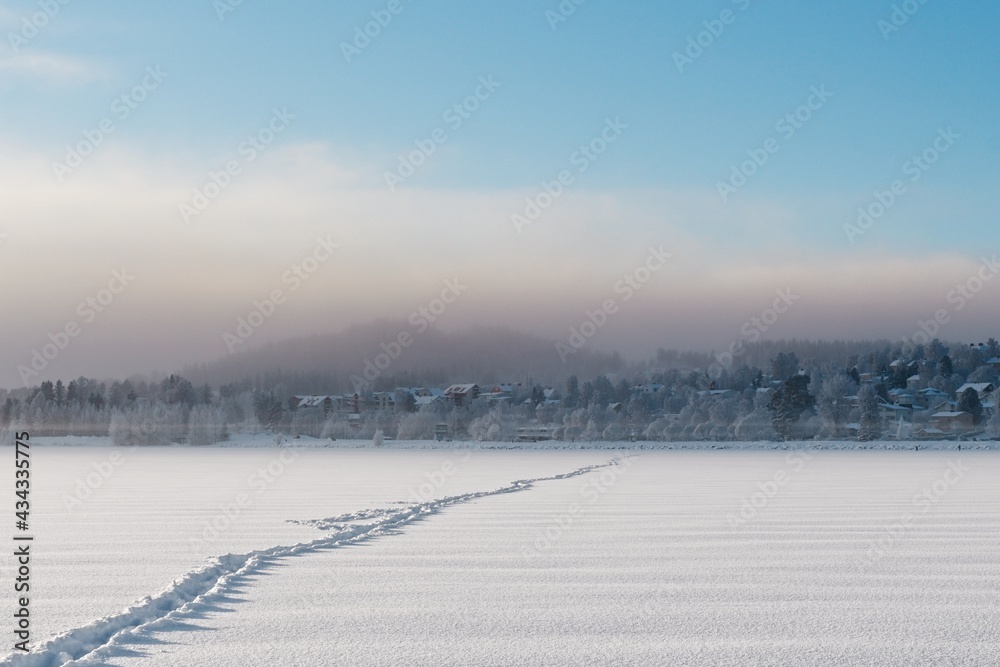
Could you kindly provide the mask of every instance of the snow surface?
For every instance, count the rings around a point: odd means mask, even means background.
[[[8,656],[2,665],[101,664],[123,666],[225,665],[803,665],[1000,665],[1000,456],[989,451],[655,451],[560,451],[171,448],[50,447],[33,450],[35,556],[32,575],[33,654]]]

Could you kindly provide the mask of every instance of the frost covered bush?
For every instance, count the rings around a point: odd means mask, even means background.
[[[348,422],[338,415],[332,415],[323,424],[319,437],[326,439],[344,439],[352,437],[355,432]]]
[[[397,433],[398,439],[407,440],[433,439],[435,435],[435,428],[440,419],[438,415],[430,409],[424,408],[418,412],[409,414],[403,417],[400,421]]]
[[[643,437],[648,440],[657,441],[667,439],[666,430],[670,425],[671,421],[661,418],[659,418],[648,425],[643,434]]]
[[[1000,409],[996,409],[991,420],[987,423],[986,434],[990,437],[1000,439]]]
[[[625,437],[625,431],[618,423],[612,423],[604,429],[602,436],[605,441],[622,441]]]
[[[502,407],[498,405],[484,416],[474,419],[471,423],[468,430],[470,437],[478,441],[499,441],[513,438],[515,428],[509,424]]]
[[[590,418],[585,429],[583,431],[580,437],[585,441],[592,442],[600,439],[602,434],[602,430],[600,430],[596,422],[593,418]]]
[[[141,402],[127,408],[114,410],[110,419],[109,435],[113,443],[120,446],[146,446],[167,445],[179,442],[187,431],[187,409],[182,405],[165,405],[161,403]]]
[[[757,407],[748,415],[737,422],[735,426],[735,434],[737,439],[747,441],[769,441],[778,440],[779,436],[773,425],[770,412],[764,408]]]
[[[0,427],[0,447],[14,446],[15,442],[15,434],[26,429],[21,428],[20,425],[15,422],[11,422],[7,427]]]
[[[302,409],[295,413],[291,423],[291,435],[314,437],[316,438],[321,437],[324,426],[324,419],[320,410],[316,409]]]
[[[193,408],[189,417],[188,436],[188,443],[195,445],[209,445],[223,441],[228,438],[224,414],[221,409],[205,405],[198,405]]]

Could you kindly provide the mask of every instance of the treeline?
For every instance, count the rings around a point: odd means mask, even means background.
[[[391,409],[376,409],[375,387],[362,391],[359,416],[313,409],[293,410],[292,394],[312,393],[282,380],[260,375],[216,386],[197,384],[178,374],[155,382],[139,379],[105,382],[83,377],[68,381],[45,382],[35,387],[0,392],[0,428],[28,430],[38,436],[109,435],[117,445],[141,445],[183,443],[201,445],[260,432],[328,438],[373,438],[377,432],[400,439],[432,439],[439,424],[447,424],[450,437],[490,440],[513,440],[520,426],[547,426],[555,438],[565,440],[768,440],[857,437],[866,441],[884,436],[888,425],[880,416],[880,405],[889,402],[891,390],[933,388],[952,397],[965,382],[998,382],[997,367],[986,362],[1000,356],[1000,346],[993,338],[983,345],[946,345],[938,340],[909,350],[880,343],[860,353],[855,344],[800,344],[797,349],[813,350],[815,357],[800,357],[796,351],[779,350],[774,342],[750,347],[730,368],[702,354],[703,367],[682,367],[692,361],[692,356],[662,351],[646,364],[618,373],[601,373],[580,379],[573,373],[554,386],[524,382],[500,402],[482,397],[459,408],[445,400],[418,409],[410,393],[397,391]],[[978,430],[1000,437],[1000,410],[990,420],[975,391],[968,390],[958,398],[958,409],[972,414]],[[426,382],[427,376],[413,372],[404,386],[441,386],[471,378],[441,372],[441,383]],[[742,363],[744,359],[758,358],[764,348],[775,352],[762,366]],[[924,413],[914,412],[911,420],[916,427],[927,421]],[[352,391],[341,380],[336,393]]]

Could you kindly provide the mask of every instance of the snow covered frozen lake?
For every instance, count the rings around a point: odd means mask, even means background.
[[[211,665],[1000,665],[1000,451],[769,451],[484,450],[456,449],[385,449],[32,447],[32,654],[7,655],[0,665],[100,664],[127,667]],[[13,558],[3,559],[3,577],[13,579]]]

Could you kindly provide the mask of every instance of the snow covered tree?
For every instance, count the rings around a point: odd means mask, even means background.
[[[81,393],[79,390],[78,384],[76,380],[72,380],[67,384],[66,399],[67,403],[79,403],[81,399]]]
[[[471,422],[468,430],[470,437],[478,441],[498,441],[502,439],[505,434],[505,420],[502,406],[499,404],[483,416],[475,419]],[[511,432],[506,435],[512,435]]]
[[[997,381],[998,374],[994,367],[989,365],[982,365],[972,372],[966,379],[967,382],[972,383],[992,383]]]
[[[16,418],[20,410],[20,400],[11,397],[7,397],[4,403],[2,410],[0,410],[0,426],[6,426],[10,424],[12,420]]]
[[[717,399],[710,405],[708,410],[714,439],[720,439],[719,433],[727,433],[728,428],[733,425],[738,418],[740,399],[736,398],[724,398]]]
[[[243,391],[234,398],[234,412],[230,419],[229,423],[238,423],[238,427],[241,433],[255,434],[259,433],[262,428],[256,413],[254,395],[252,391]]]
[[[625,431],[618,423],[610,423],[605,429],[602,434],[603,440],[607,441],[618,442],[625,439]]]
[[[580,401],[579,406],[584,407],[588,406],[594,398],[594,384],[588,380],[581,385],[580,392]]]
[[[54,401],[54,392],[53,383],[50,381],[45,381],[41,383],[39,390],[43,397],[48,401]]]
[[[738,420],[735,426],[734,433],[738,439],[746,441],[754,441],[777,440],[779,436],[773,425],[770,409],[770,396],[765,392],[755,392],[753,410],[748,414]]]
[[[781,434],[783,438],[788,439],[793,435],[795,425],[804,412],[811,410],[815,403],[814,397],[808,392],[808,388],[810,380],[809,376],[796,374],[789,378],[773,395],[770,402],[773,425],[776,431]]]
[[[595,378],[593,385],[594,395],[594,399],[601,408],[605,407],[608,403],[613,402],[616,396],[614,387],[610,380],[605,376],[602,375]]]
[[[987,426],[986,433],[988,436],[996,439],[1000,439],[1000,409],[995,409],[994,413]]]
[[[954,373],[953,363],[951,357],[946,354],[940,359],[939,366],[939,372],[946,380]]]
[[[284,409],[280,401],[271,393],[266,394],[260,393],[255,396],[254,403],[254,410],[257,421],[266,428],[274,428],[279,424],[283,416]]]
[[[416,399],[413,392],[399,389],[394,392],[395,411],[400,414],[411,414],[417,411]]]
[[[372,443],[373,447],[381,447],[384,443],[384,435],[382,429],[376,429],[373,436]]]
[[[643,438],[647,440],[655,441],[666,440],[666,430],[670,425],[670,421],[663,418],[659,418],[650,423],[646,428],[643,434]]]
[[[858,394],[858,398],[861,412],[858,441],[875,441],[882,436],[882,425],[878,405],[878,395],[870,385],[866,384],[861,387]]]
[[[847,397],[855,395],[857,388],[851,377],[844,373],[837,373],[824,379],[817,396],[817,410],[827,432],[832,436],[837,436],[850,410],[850,406]]]
[[[13,447],[15,443],[15,437],[16,433],[26,430],[14,420],[5,426],[0,426],[0,448],[4,448],[8,446]]]
[[[772,374],[775,379],[785,381],[794,376],[799,371],[800,363],[798,357],[794,352],[789,353],[779,352],[771,362]]]
[[[931,342],[925,345],[924,353],[925,358],[931,361],[938,361],[948,354],[948,349],[938,338],[934,338]]]
[[[321,437],[324,424],[324,417],[320,408],[307,408],[305,409],[300,409],[294,413],[291,424],[291,435],[314,437]]]
[[[983,411],[983,407],[978,393],[973,387],[967,387],[958,400],[957,410],[961,412],[966,412],[972,415],[974,425],[978,425],[982,419]]]
[[[228,436],[223,412],[221,408],[208,405],[197,405],[192,410],[189,418],[188,433],[188,443],[195,445],[210,445],[225,440]]]
[[[180,441],[187,429],[187,415],[183,405],[173,405],[169,406],[159,403],[140,402],[128,408],[115,410],[112,414],[109,427],[109,434],[114,444],[121,446],[143,446],[166,445]]]
[[[196,391],[190,381],[178,375],[170,375],[161,382],[159,390],[159,398],[161,402],[170,405],[180,403],[190,408],[198,402]]]
[[[431,407],[425,407],[415,413],[412,413],[405,416],[401,419],[397,430],[397,438],[404,440],[432,439],[435,435],[436,424],[443,421],[437,413]]]
[[[580,399],[579,381],[576,375],[571,375],[566,381],[566,389],[565,394],[562,399],[563,406],[569,409],[575,408],[578,406]]]
[[[356,436],[356,433],[351,425],[340,415],[332,413],[323,424],[319,437],[323,439],[330,439],[334,440],[341,439],[348,439]]]

